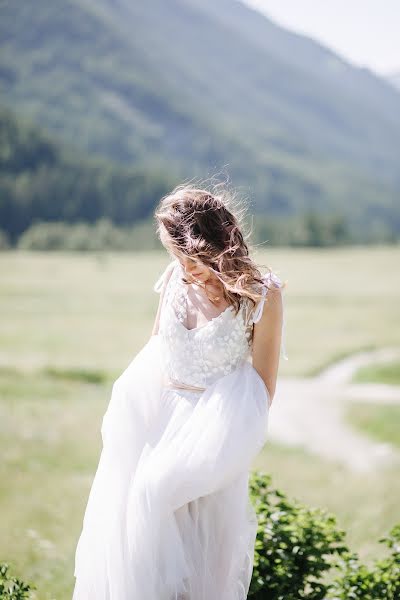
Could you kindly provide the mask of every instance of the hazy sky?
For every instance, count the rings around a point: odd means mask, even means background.
[[[360,66],[366,66],[382,75],[400,72],[400,0],[243,0],[244,2],[257,7],[267,14],[271,19],[285,27],[312,37],[332,49],[346,59]]]

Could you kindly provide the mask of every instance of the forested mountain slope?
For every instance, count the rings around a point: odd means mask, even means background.
[[[127,0],[48,0],[19,4],[6,0],[0,5],[0,78],[3,102],[90,154],[108,157],[126,164],[149,168],[156,163],[185,177],[211,174],[226,167],[227,174],[253,199],[256,212],[273,215],[300,213],[307,209],[345,214],[354,227],[367,227],[376,220],[400,231],[398,200],[400,156],[400,94],[388,83],[365,70],[354,68],[317,43],[287,31],[236,0],[150,0],[144,3]]]
[[[9,110],[0,108],[0,229],[7,233],[13,243],[35,221],[93,222],[104,217],[121,226],[143,220],[150,214],[157,199],[167,192],[174,182],[170,174],[153,167],[151,173],[140,167],[128,167],[115,164],[100,158],[90,159],[81,152],[62,144],[25,119],[18,118]]]

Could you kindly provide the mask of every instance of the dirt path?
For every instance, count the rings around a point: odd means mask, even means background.
[[[400,461],[400,452],[389,444],[377,442],[351,428],[345,421],[344,414],[347,402],[354,400],[377,403],[400,404],[400,386],[392,386],[381,384],[360,384],[348,383],[357,369],[372,362],[386,362],[394,358],[400,358],[400,349],[386,349],[378,351],[364,352],[347,358],[328,368],[315,378],[279,378],[277,389],[270,415],[269,436],[271,440],[294,446],[300,446],[327,459],[341,462],[354,471],[365,472]]]

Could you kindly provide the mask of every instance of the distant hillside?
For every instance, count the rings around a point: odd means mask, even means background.
[[[92,222],[102,217],[107,217],[116,224],[126,225],[147,217],[160,197],[168,191],[173,183],[172,176],[154,168],[150,174],[143,169],[122,167],[100,159],[90,160],[81,153],[59,144],[38,128],[25,120],[17,119],[11,111],[0,108],[0,228],[10,236],[12,242],[35,221],[63,221],[73,223],[80,221]]]
[[[400,72],[397,72],[388,77],[388,81],[397,88],[399,88],[400,90]]]
[[[17,5],[9,0],[0,4],[0,80],[4,102],[88,153],[149,169],[155,162],[185,177],[206,176],[223,168],[253,201],[256,212],[279,217],[311,209],[346,214],[354,228],[368,228],[382,224],[400,232],[400,217],[397,199],[400,186],[400,125],[399,94],[388,84],[364,69],[355,69],[315,42],[284,30],[236,0],[151,0],[145,3],[128,0],[45,0]]]

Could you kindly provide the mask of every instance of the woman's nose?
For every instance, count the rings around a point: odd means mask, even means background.
[[[194,269],[195,271],[195,266],[192,262],[184,261],[183,265],[186,272],[190,274]]]

